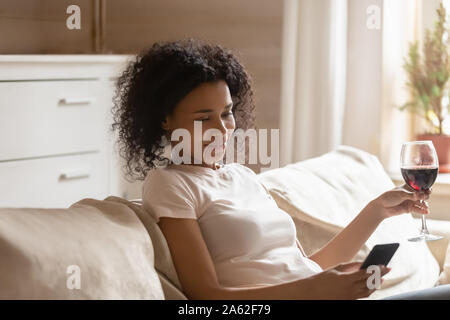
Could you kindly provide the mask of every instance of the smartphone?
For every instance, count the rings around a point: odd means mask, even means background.
[[[382,265],[387,266],[393,256],[399,247],[399,243],[390,243],[386,244],[381,244],[375,245],[360,267],[360,269],[366,269],[372,265]]]

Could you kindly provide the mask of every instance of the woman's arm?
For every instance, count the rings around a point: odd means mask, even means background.
[[[309,258],[319,264],[323,270],[344,262],[349,261],[352,259],[374,231],[382,220],[381,216],[375,212],[373,202],[370,202],[350,224],[339,233],[322,248],[313,254],[309,256]]]
[[[320,265],[324,270],[331,267],[351,260],[379,225],[385,218],[407,212],[414,212],[422,214],[427,214],[428,208],[420,206],[419,199],[428,199],[430,191],[422,194],[405,185],[386,192],[370,202],[366,206],[351,223],[331,240],[322,248],[308,257]]]

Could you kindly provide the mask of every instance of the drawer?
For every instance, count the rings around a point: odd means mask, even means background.
[[[31,207],[64,208],[84,198],[90,198],[103,199],[108,196],[108,184],[106,160],[103,153],[95,153],[27,160],[0,162],[0,207]]]
[[[102,141],[106,130],[104,111],[102,111],[101,88],[100,82],[96,80],[72,80],[70,81],[30,81],[0,82],[0,160],[17,159],[99,150]]]

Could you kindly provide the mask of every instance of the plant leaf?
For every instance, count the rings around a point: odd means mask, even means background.
[[[420,95],[420,99],[423,104],[426,110],[427,108],[428,110],[428,105],[430,101],[430,97],[429,99],[428,95],[424,94],[422,95]]]
[[[441,92],[440,88],[436,85],[433,85],[432,89],[431,90],[433,96],[438,97],[440,96],[440,92]]]
[[[416,105],[416,103],[414,102],[409,102],[397,108],[401,111],[404,111],[406,109],[413,109]]]

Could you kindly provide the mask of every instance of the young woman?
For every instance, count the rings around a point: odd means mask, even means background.
[[[156,43],[132,62],[118,80],[115,104],[113,129],[118,129],[121,156],[127,161],[128,174],[144,180],[143,193],[144,208],[155,218],[167,241],[182,288],[189,299],[355,299],[369,296],[376,289],[369,289],[366,283],[371,274],[359,269],[360,263],[348,263],[384,219],[406,212],[428,213],[428,208],[420,206],[419,199],[428,199],[429,193],[414,192],[405,185],[388,191],[368,203],[352,222],[320,250],[309,256],[305,255],[297,239],[295,226],[290,216],[279,208],[251,169],[236,162],[224,163],[225,148],[233,132],[239,128],[246,130],[254,127],[254,104],[250,78],[244,67],[231,52],[219,46],[189,39],[175,42]],[[175,129],[183,129],[191,135],[191,151],[200,144],[202,153],[210,142],[215,143],[214,161],[200,159],[201,163],[195,163],[193,152],[188,154],[190,161],[176,164],[162,154],[169,140],[173,147],[179,142],[170,140]],[[221,134],[219,139],[203,139],[203,133],[209,129],[215,129]],[[194,123],[201,123],[201,136],[195,136]],[[391,269],[382,267],[381,276],[385,275]]]

